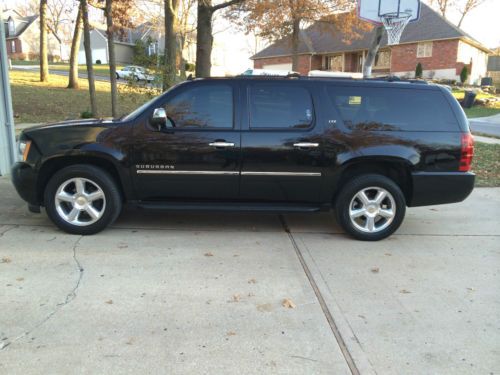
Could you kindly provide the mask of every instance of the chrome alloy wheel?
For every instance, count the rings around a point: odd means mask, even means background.
[[[368,233],[376,233],[381,231],[388,227],[394,219],[396,211],[396,204],[392,195],[385,189],[378,187],[367,187],[355,194],[349,205],[349,213],[350,219],[354,227],[360,231]]]
[[[103,190],[93,181],[83,178],[72,178],[61,184],[57,190],[55,196],[55,201],[56,209],[60,217],[65,221],[70,224],[78,226],[88,226],[98,221],[104,214],[106,206],[106,199]]]

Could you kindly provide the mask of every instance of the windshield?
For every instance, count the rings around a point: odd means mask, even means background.
[[[154,98],[148,101],[136,109],[132,112],[127,115],[126,115],[121,119],[124,121],[130,120],[136,117],[137,116],[149,106],[149,105],[155,101],[158,97],[154,97]]]

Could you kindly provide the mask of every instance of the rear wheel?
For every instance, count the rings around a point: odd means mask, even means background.
[[[120,193],[113,178],[99,168],[88,165],[73,165],[60,170],[49,180],[44,193],[44,202],[48,216],[57,226],[68,233],[84,235],[97,233],[116,220],[121,210],[122,205]]]
[[[120,79],[120,77],[118,73],[116,73],[116,78],[119,79]]]
[[[357,177],[347,182],[342,189],[337,197],[335,205],[337,220],[344,230],[351,235],[359,240],[376,241],[387,237],[396,231],[401,224],[405,215],[406,204],[404,196],[397,184],[390,179],[381,175],[370,174]]]

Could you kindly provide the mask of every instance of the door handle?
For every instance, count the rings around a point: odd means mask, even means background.
[[[294,147],[303,148],[314,148],[319,146],[319,143],[301,142],[300,143],[296,143],[295,142]]]
[[[221,148],[230,147],[234,147],[235,145],[235,144],[231,142],[217,141],[215,142],[209,143],[209,146]]]

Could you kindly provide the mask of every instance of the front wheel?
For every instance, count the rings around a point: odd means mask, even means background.
[[[352,236],[360,240],[371,241],[381,240],[389,236],[396,231],[404,219],[406,207],[405,198],[398,185],[388,178],[381,175],[369,174],[356,177],[346,183],[338,195],[335,204],[336,216],[338,222],[344,230]]]
[[[48,217],[61,229],[72,234],[88,235],[99,232],[115,221],[121,211],[122,203],[120,193],[116,184],[112,177],[102,169],[89,165],[73,165],[60,170],[49,180],[44,193],[44,201]]]

